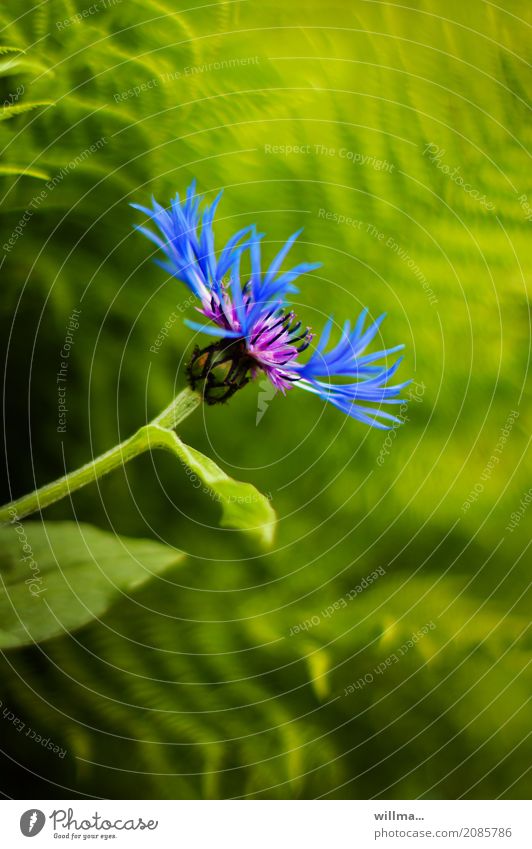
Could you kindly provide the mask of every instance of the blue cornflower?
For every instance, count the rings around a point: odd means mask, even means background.
[[[168,211],[152,198],[152,207],[134,206],[149,217],[160,233],[141,227],[137,228],[161,249],[166,259],[156,261],[169,273],[184,282],[201,302],[197,309],[211,324],[186,321],[188,327],[219,338],[218,342],[202,350],[196,349],[189,371],[193,386],[200,381],[205,381],[205,399],[211,402],[223,400],[262,371],[281,392],[295,387],[314,393],[349,415],[372,426],[387,429],[401,420],[380,408],[382,404],[402,404],[405,400],[397,397],[408,382],[389,386],[388,382],[398,369],[402,357],[390,366],[382,363],[390,355],[402,349],[403,345],[369,354],[363,352],[376,336],[385,316],[381,315],[376,321],[367,323],[367,309],[362,312],[353,328],[346,321],[336,345],[328,346],[334,321],[329,319],[313,352],[304,364],[299,358],[311,343],[314,336],[309,327],[304,328],[287,305],[287,296],[298,291],[293,283],[298,277],[319,267],[322,263],[302,263],[282,272],[281,267],[301,229],[291,236],[264,272],[261,261],[261,233],[252,225],[239,230],[217,254],[215,250],[213,219],[222,191],[211,204],[203,207],[194,182],[188,187],[184,201],[176,194]],[[251,271],[245,283],[241,282],[240,265],[243,253],[248,253]],[[339,377],[345,382],[331,382]]]

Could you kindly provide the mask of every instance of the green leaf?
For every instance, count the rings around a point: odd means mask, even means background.
[[[33,110],[42,106],[51,106],[56,105],[51,101],[44,101],[27,102],[5,106],[0,111],[0,121],[4,121],[23,113]]]
[[[265,546],[270,546],[273,540],[276,518],[276,514],[269,500],[250,483],[238,481],[230,477],[212,460],[197,450],[183,443],[174,431],[152,425],[150,438],[154,439],[162,446],[172,451],[195,476],[204,483],[207,489],[221,505],[222,511],[221,526],[247,531],[257,535]]]
[[[34,72],[41,73],[53,74],[53,70],[37,58],[33,56],[29,56],[26,51],[20,48],[0,45],[0,57],[5,57],[0,59],[0,77],[9,75]]]
[[[15,56],[11,55],[8,58],[0,59],[0,77],[6,77],[14,75],[21,72],[21,65],[23,60],[20,59],[18,55]],[[0,56],[4,51],[0,50]]]
[[[2,581],[0,592],[0,648],[4,649],[33,644],[77,629],[103,614],[118,597],[134,591],[155,576],[184,559],[183,553],[164,545],[146,540],[117,536],[89,525],[66,522],[53,523],[21,522],[0,528],[0,574]]]
[[[13,165],[0,165],[0,175],[29,176],[44,180],[49,179],[49,174],[39,169],[25,166],[12,164]]]

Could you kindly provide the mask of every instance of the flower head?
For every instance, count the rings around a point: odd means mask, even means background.
[[[367,310],[363,311],[353,328],[346,321],[335,346],[329,345],[334,320],[329,319],[315,348],[305,363],[300,356],[311,344],[314,335],[309,327],[303,327],[287,303],[288,296],[298,291],[293,282],[299,277],[318,268],[322,263],[301,263],[283,272],[282,266],[300,231],[293,233],[264,272],[261,257],[261,233],[252,225],[239,230],[217,254],[212,221],[222,193],[209,205],[203,206],[193,181],[182,201],[177,193],[168,210],[152,199],[152,207],[134,206],[150,218],[159,233],[142,226],[138,228],[163,252],[165,260],[156,260],[164,269],[187,285],[199,300],[198,310],[210,323],[186,322],[191,328],[219,338],[218,342],[200,351],[196,349],[189,371],[193,384],[202,379],[211,390],[204,396],[211,402],[223,400],[262,371],[281,392],[296,387],[314,393],[349,415],[375,427],[387,429],[401,420],[380,408],[382,404],[401,404],[400,391],[408,382],[391,386],[387,383],[399,366],[401,358],[391,365],[381,363],[403,346],[366,354],[365,350],[377,334],[384,316],[367,324]],[[250,272],[243,283],[239,266],[244,252],[249,258]],[[332,382],[340,377],[345,382]]]

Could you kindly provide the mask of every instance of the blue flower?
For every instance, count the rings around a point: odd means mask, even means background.
[[[160,248],[166,260],[156,260],[168,273],[184,282],[199,300],[198,310],[209,323],[185,322],[193,329],[219,338],[220,342],[195,354],[195,362],[201,364],[201,376],[205,379],[213,365],[223,363],[227,366],[223,385],[233,388],[221,397],[227,397],[259,373],[264,372],[275,387],[283,392],[296,387],[317,395],[346,414],[374,427],[388,429],[401,421],[381,406],[406,403],[399,395],[408,382],[392,385],[388,383],[397,370],[402,358],[388,366],[387,358],[401,349],[403,345],[371,353],[364,353],[379,331],[384,315],[369,323],[367,309],[362,312],[353,328],[346,322],[335,345],[329,346],[333,325],[332,317],[328,320],[317,345],[305,363],[300,356],[310,345],[314,335],[309,327],[303,328],[286,301],[288,296],[298,291],[294,283],[297,278],[318,268],[322,263],[302,263],[282,272],[283,263],[301,231],[294,232],[264,272],[261,259],[261,234],[253,224],[240,230],[216,253],[213,221],[222,191],[210,205],[203,206],[194,181],[189,187],[183,201],[177,193],[168,210],[152,199],[152,207],[132,205],[148,216],[158,233],[142,226],[137,228]],[[240,266],[243,253],[248,255],[250,271],[245,282],[241,280]]]

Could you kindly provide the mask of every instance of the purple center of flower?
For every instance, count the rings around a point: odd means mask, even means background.
[[[300,375],[290,366],[309,345],[314,335],[309,327],[302,331],[302,323],[296,319],[295,313],[284,309],[277,304],[265,314],[261,314],[244,330],[236,307],[232,301],[225,285],[220,286],[220,294],[209,293],[202,301],[202,306],[198,309],[203,315],[226,331],[236,334],[242,333],[242,337],[236,336],[237,341],[242,341],[246,353],[268,377],[277,389],[284,391],[292,387],[292,383],[300,379]],[[246,319],[251,315],[256,303],[251,296],[249,283],[242,289],[242,305]]]

